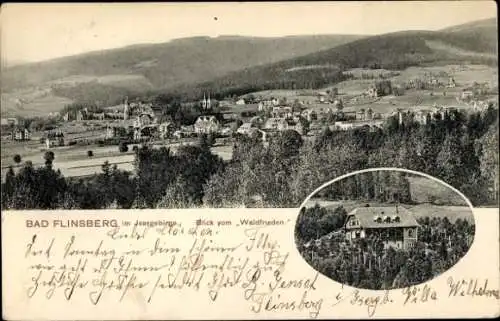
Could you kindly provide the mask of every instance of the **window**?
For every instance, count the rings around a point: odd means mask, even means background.
[[[414,233],[413,229],[408,229],[408,237],[414,237]]]

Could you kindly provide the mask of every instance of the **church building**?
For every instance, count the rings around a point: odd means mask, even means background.
[[[205,95],[205,93],[203,99],[201,102],[202,107],[204,110],[209,109],[211,109],[211,103],[210,94],[208,94],[208,100]]]

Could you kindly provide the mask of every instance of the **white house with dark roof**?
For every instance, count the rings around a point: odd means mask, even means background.
[[[198,134],[204,133],[206,134],[215,133],[219,130],[220,126],[220,124],[216,117],[212,115],[203,115],[198,117],[194,124],[194,131]]]
[[[378,237],[383,241],[385,247],[391,246],[395,248],[404,249],[408,249],[415,245],[418,238],[418,224],[412,213],[407,209],[401,206],[376,207],[360,207],[355,209],[348,214],[345,225],[346,239],[349,241],[372,237]]]

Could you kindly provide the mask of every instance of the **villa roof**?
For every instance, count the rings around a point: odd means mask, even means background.
[[[359,227],[364,228],[379,228],[402,227],[415,227],[419,225],[411,212],[407,209],[401,206],[388,206],[386,207],[360,207],[355,209],[349,213],[348,218],[352,216],[356,217],[359,221]],[[391,222],[384,222],[384,218],[388,216],[391,218]],[[377,217],[379,217],[383,220],[381,222],[377,222]],[[394,220],[399,216],[399,221]]]

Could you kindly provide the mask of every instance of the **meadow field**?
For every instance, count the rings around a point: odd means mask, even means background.
[[[116,164],[119,169],[130,171],[134,170],[133,162],[135,157],[133,147],[139,145],[130,143],[128,152],[123,153],[118,150],[118,146],[113,145],[100,147],[96,145],[82,146],[67,146],[51,148],[55,155],[53,166],[54,169],[59,169],[65,177],[73,177],[86,176],[101,172],[101,166],[107,161],[112,165]],[[22,155],[22,163],[26,161],[31,161],[34,166],[43,166],[45,161],[44,156],[46,150],[44,145],[34,141],[24,142],[19,143],[10,141],[2,142],[1,169],[1,176],[3,180],[8,169],[11,165],[16,172],[22,165],[16,165],[12,157],[17,154]],[[223,145],[219,139],[211,149],[214,154],[219,156],[225,161],[232,159],[232,146]],[[152,148],[168,147],[175,153],[181,145],[192,144],[197,142],[195,140],[173,143],[155,143]],[[91,150],[94,156],[90,157],[86,153]]]

